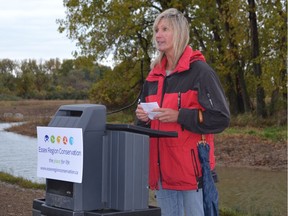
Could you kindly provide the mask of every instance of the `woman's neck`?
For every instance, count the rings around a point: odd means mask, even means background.
[[[167,57],[167,61],[165,67],[165,69],[169,71],[173,71],[174,67],[173,68],[173,63],[172,59],[174,58],[168,58],[170,57],[166,56]]]

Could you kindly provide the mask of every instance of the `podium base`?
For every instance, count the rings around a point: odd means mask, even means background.
[[[47,206],[45,203],[45,199],[36,199],[33,201],[33,205],[32,216],[161,216],[161,210],[159,207],[149,206],[149,208],[145,209],[126,211],[122,211],[110,209],[99,210],[87,211],[76,212],[71,210],[53,207],[51,206]]]

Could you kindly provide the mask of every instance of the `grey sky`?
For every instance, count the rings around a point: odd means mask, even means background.
[[[73,58],[71,52],[76,50],[75,43],[68,39],[65,34],[60,34],[57,30],[58,26],[56,23],[56,19],[65,17],[65,10],[62,0],[0,0],[0,59],[7,58],[14,60],[31,59],[44,60],[52,58],[69,59]]]

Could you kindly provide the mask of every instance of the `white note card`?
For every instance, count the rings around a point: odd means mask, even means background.
[[[149,102],[147,103],[140,103],[144,111],[148,113],[148,115],[149,119],[153,120],[156,115],[160,113],[161,112],[153,112],[153,109],[158,108],[160,108],[157,102]]]

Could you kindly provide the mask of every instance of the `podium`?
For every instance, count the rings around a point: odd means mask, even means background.
[[[83,149],[84,153],[83,164],[83,172],[82,183],[71,182],[54,179],[46,179],[46,193],[45,198],[33,200],[33,216],[94,216],[104,216],[108,215],[119,216],[161,216],[161,209],[153,206],[149,206],[149,191],[148,184],[149,162],[149,137],[177,137],[177,132],[171,132],[152,130],[148,128],[133,125],[123,124],[106,124],[106,107],[102,105],[92,104],[82,104],[78,105],[64,105],[60,107],[51,121],[48,126],[53,127],[82,128],[83,134]]]

